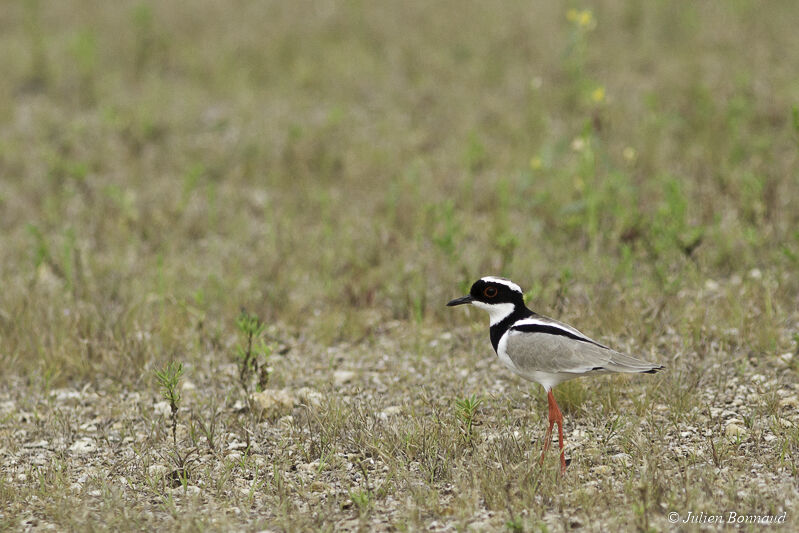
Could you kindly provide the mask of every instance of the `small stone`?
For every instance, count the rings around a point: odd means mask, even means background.
[[[303,387],[298,389],[296,393],[297,398],[306,405],[317,408],[321,406],[325,397],[323,394],[309,387]]]
[[[385,420],[390,417],[398,415],[402,413],[402,407],[394,405],[393,406],[389,406],[383,409],[380,413],[380,418]]]
[[[779,400],[779,406],[783,408],[788,408],[799,409],[799,399],[795,396],[790,396]]]
[[[334,372],[333,377],[334,383],[337,385],[342,385],[348,383],[353,380],[356,374],[352,371],[344,370],[339,370]]]
[[[609,466],[605,465],[598,465],[593,468],[594,473],[598,475],[606,475],[610,473],[611,472],[611,468]]]
[[[574,516],[573,515],[570,519],[569,524],[571,529],[575,529],[582,528],[584,525],[583,521],[578,517]]]
[[[64,402],[70,400],[78,400],[82,397],[79,392],[71,389],[56,389],[50,392],[50,396],[54,398],[57,402]]]
[[[630,465],[632,461],[630,460],[632,459],[630,455],[626,453],[620,453],[612,456],[611,455],[611,459],[617,462],[623,463],[626,467]]]
[[[193,496],[199,495],[201,491],[200,487],[193,485],[188,485],[184,488],[183,485],[173,488],[173,493],[177,496],[182,495]]]
[[[732,438],[745,437],[746,433],[746,429],[736,423],[732,422],[726,425],[725,430],[725,436]]]
[[[790,366],[792,362],[794,357],[793,353],[788,352],[781,355],[777,358],[777,362],[778,366],[785,368]]]
[[[156,464],[152,465],[148,468],[148,473],[150,477],[155,478],[161,478],[165,476],[168,471],[168,469],[165,465]]]
[[[90,453],[96,451],[97,447],[93,439],[89,438],[81,438],[76,441],[70,446],[69,450],[73,453],[77,455],[82,455]]]
[[[156,414],[157,415],[166,417],[171,415],[171,408],[169,402],[165,401],[161,401],[154,404],[153,409]]]
[[[256,407],[266,414],[274,414],[292,409],[295,403],[295,398],[290,395],[285,389],[280,390],[268,389],[263,391],[252,393],[250,397]]]

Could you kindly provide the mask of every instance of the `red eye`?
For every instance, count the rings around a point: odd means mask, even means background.
[[[496,287],[490,286],[485,288],[483,293],[485,297],[490,298],[492,298],[496,296],[498,291],[497,291]]]

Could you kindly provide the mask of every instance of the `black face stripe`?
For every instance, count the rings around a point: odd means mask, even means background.
[[[473,284],[470,290],[470,296],[476,301],[494,304],[497,303],[511,303],[517,306],[524,307],[523,295],[503,283],[501,283],[480,279]]]
[[[543,333],[565,337],[583,342],[590,343],[602,348],[606,348],[605,346],[585,337],[573,333],[557,326],[544,324],[523,324],[510,328],[516,331],[531,333]]]

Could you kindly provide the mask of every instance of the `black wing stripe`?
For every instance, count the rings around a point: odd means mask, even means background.
[[[605,346],[585,337],[578,335],[559,327],[553,325],[539,324],[519,324],[521,325],[512,326],[512,329],[516,331],[532,333],[543,333],[565,337],[595,345],[602,348],[606,348]]]

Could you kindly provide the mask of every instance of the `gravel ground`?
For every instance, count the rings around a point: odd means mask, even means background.
[[[474,359],[472,368],[458,367],[459,351],[452,346],[473,335],[474,329],[436,336],[426,331],[426,355],[399,360],[390,334],[366,348],[347,345],[328,348],[301,343],[273,362],[273,386],[250,397],[259,415],[249,411],[236,387],[237,366],[229,363],[186,368],[177,428],[178,451],[189,457],[184,478],[176,462],[170,434],[170,408],[152,385],[136,391],[107,381],[45,391],[15,378],[0,392],[0,456],[2,460],[2,490],[8,503],[0,516],[6,528],[27,530],[76,528],[90,522],[104,530],[101,520],[110,512],[123,513],[105,526],[127,525],[137,529],[166,520],[182,528],[331,528],[337,530],[490,530],[507,526],[513,520],[540,528],[606,530],[622,526],[669,528],[668,513],[753,513],[762,502],[770,502],[759,514],[786,512],[791,523],[798,496],[794,445],[799,415],[798,388],[791,378],[792,354],[785,354],[774,369],[761,366],[745,380],[718,362],[693,375],[672,365],[680,380],[702,382],[691,399],[658,395],[667,382],[663,377],[601,378],[583,382],[598,391],[566,409],[566,437],[571,464],[563,480],[556,473],[556,452],[542,468],[537,464],[544,428],[543,393],[506,373],[491,356]],[[472,440],[465,444],[451,405],[459,390],[483,395]],[[500,478],[515,508],[505,509],[500,495],[484,493]],[[585,503],[596,499],[616,502],[585,512]],[[410,450],[418,445],[435,447],[433,454]],[[563,491],[541,490],[545,483],[559,483]],[[645,493],[646,513],[633,495]],[[213,427],[211,442],[200,426]],[[300,522],[286,522],[288,516],[304,516]],[[428,442],[418,434],[430,430]],[[689,529],[708,524],[682,524]],[[195,516],[183,524],[181,516]]]

